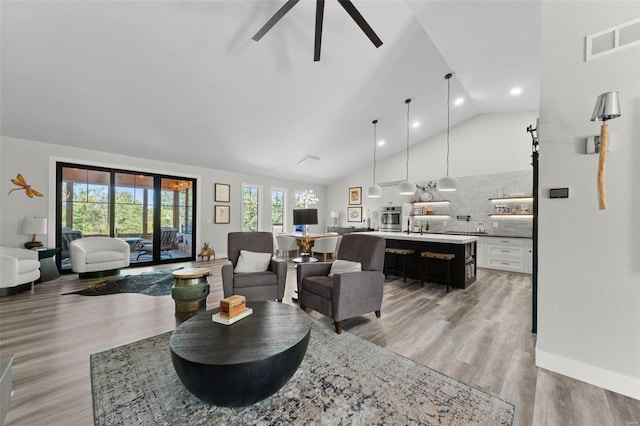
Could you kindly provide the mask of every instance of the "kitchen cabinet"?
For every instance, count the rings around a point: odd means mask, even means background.
[[[487,267],[487,251],[488,237],[479,237],[477,244],[477,266],[483,268]]]
[[[478,267],[522,273],[531,273],[532,267],[532,244],[531,239],[525,238],[493,237],[480,237],[478,245]]]
[[[400,206],[411,201],[412,195],[403,195],[399,194],[397,187],[387,187],[383,188],[381,204],[383,206]]]

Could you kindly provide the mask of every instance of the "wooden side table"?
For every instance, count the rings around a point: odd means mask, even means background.
[[[36,250],[38,253],[38,259],[40,262],[40,278],[35,282],[38,283],[49,281],[57,278],[61,275],[57,267],[54,256],[61,254],[61,248],[47,248],[45,249]]]

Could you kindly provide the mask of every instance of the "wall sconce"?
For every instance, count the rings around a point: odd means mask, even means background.
[[[599,161],[597,175],[597,184],[599,207],[600,210],[605,210],[607,206],[606,200],[605,183],[606,158],[608,149],[608,126],[607,121],[621,116],[620,110],[618,92],[613,91],[604,93],[598,96],[592,116],[590,121],[602,121],[600,140]]]

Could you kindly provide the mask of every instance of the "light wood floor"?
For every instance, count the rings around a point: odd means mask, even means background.
[[[454,290],[447,294],[443,286],[427,284],[423,289],[418,282],[387,279],[381,319],[376,319],[373,314],[345,321],[344,330],[376,343],[463,382],[498,396],[516,405],[518,425],[640,425],[640,402],[536,367],[534,363],[535,336],[530,333],[530,305],[531,281],[529,276],[480,270],[478,281],[466,290]],[[56,280],[36,285],[34,291],[0,299],[0,356],[14,355],[13,380],[15,392],[6,425],[93,425],[89,359],[90,354],[175,329],[174,303],[170,296],[154,297],[136,294],[123,294],[94,297],[60,294],[85,288],[88,281],[79,281],[75,275],[67,275]],[[211,270],[211,292],[207,305],[214,308],[222,296],[220,272],[222,260],[196,263]],[[295,269],[289,268],[285,302],[290,303],[295,283]],[[313,317],[326,320],[328,328],[333,323],[316,312]],[[133,274],[144,269],[140,268],[126,271]]]

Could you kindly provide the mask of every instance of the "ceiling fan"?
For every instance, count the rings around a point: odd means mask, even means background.
[[[337,0],[341,5],[377,48],[383,44],[381,40],[359,12],[353,4],[351,0]],[[320,56],[322,35],[322,31],[324,8],[324,0],[316,0],[315,38],[314,57],[314,61],[320,61]],[[288,0],[273,16],[251,39],[258,41],[287,13],[301,0]]]

